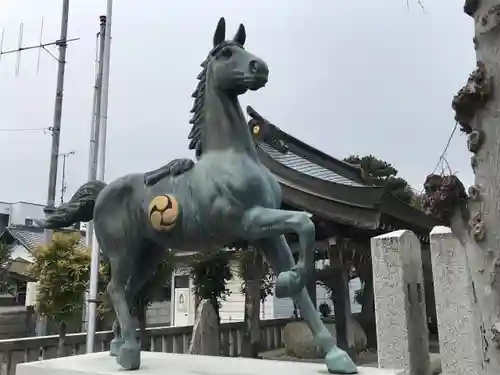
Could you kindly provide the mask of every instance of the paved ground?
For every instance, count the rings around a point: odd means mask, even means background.
[[[323,358],[315,359],[306,359],[293,357],[286,354],[284,349],[278,349],[276,350],[269,351],[261,353],[262,359],[289,361],[306,362],[323,363]],[[377,367],[377,356],[376,352],[366,352],[360,354],[355,362],[358,366]]]
[[[292,357],[287,355],[284,349],[278,349],[276,350],[268,351],[260,354],[263,359],[273,360],[290,361],[305,362],[322,363],[324,359],[305,359]],[[378,367],[377,360],[377,355],[376,351],[369,351],[358,354],[358,359],[354,362],[359,366],[372,367]],[[431,374],[436,375],[441,374],[441,366],[440,361],[439,354],[435,353],[430,353],[431,367]]]

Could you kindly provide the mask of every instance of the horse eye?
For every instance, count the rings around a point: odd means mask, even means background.
[[[229,58],[232,56],[232,52],[231,49],[225,49],[221,52],[221,56],[225,58]]]

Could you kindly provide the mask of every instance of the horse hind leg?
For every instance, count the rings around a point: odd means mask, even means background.
[[[121,328],[117,318],[115,318],[112,326],[113,338],[110,343],[110,356],[116,357],[119,353],[120,348],[121,348],[125,341],[123,339],[121,335]]]
[[[140,366],[140,351],[136,336],[135,322],[133,321],[129,303],[127,298],[126,287],[134,268],[136,256],[138,248],[131,238],[118,238],[108,235],[103,237],[101,232],[99,237],[101,246],[103,252],[109,260],[111,268],[111,279],[108,285],[108,294],[110,298],[116,314],[117,324],[114,324],[115,332],[115,341],[111,351],[111,355],[116,355],[117,361],[125,370],[137,370]]]
[[[134,306],[137,308],[131,308],[133,318],[137,318],[137,310],[138,306],[135,306],[139,297],[140,297],[147,283],[154,277],[159,265],[165,260],[167,252],[164,248],[156,246],[155,244],[149,244],[142,247],[141,250],[140,255],[136,262],[133,270],[126,287],[126,297],[130,307]],[[140,342],[142,347],[146,347],[144,342]],[[141,340],[146,339],[146,337],[141,337]]]
[[[126,299],[131,312],[132,317],[137,318],[136,313],[135,304],[138,297],[144,286],[153,276],[159,265],[165,258],[167,252],[162,248],[152,245],[148,246],[144,246],[141,248],[140,255],[135,263],[125,288]],[[115,357],[119,355],[120,349],[125,342],[121,334],[121,328],[117,318],[113,323],[113,331],[114,337],[110,345],[110,355]]]
[[[117,361],[124,369],[131,370],[137,370],[140,366],[140,350],[135,335],[135,325],[131,314],[129,305],[126,297],[126,286],[129,276],[129,270],[120,267],[120,262],[114,262],[111,260],[112,267],[111,280],[108,286],[108,291],[114,307],[121,330],[123,342],[120,347],[118,352]]]

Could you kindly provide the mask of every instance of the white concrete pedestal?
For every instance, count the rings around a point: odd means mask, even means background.
[[[126,373],[130,375],[223,375],[262,375],[266,374],[281,375],[323,375],[328,374],[325,364],[279,361],[258,359],[236,358],[148,352],[142,352],[141,357],[141,368],[137,371]],[[83,355],[21,364],[17,366],[16,375],[121,375],[125,373],[107,352]],[[392,370],[375,368],[359,367],[359,375],[404,375],[404,370]]]

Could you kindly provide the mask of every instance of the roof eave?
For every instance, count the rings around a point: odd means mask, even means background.
[[[365,182],[363,178],[362,170],[357,166],[347,163],[313,147],[296,138],[290,134],[285,132],[280,128],[276,126],[276,130],[283,141],[286,143],[290,150],[314,162],[315,163],[333,171],[343,176],[354,180],[361,183]]]
[[[311,192],[337,202],[353,206],[368,208],[377,208],[384,193],[384,188],[375,186],[355,186],[328,181],[304,174],[279,162],[265,152],[258,148],[257,152],[262,163],[280,180],[285,182],[289,181],[293,186],[311,194]]]

